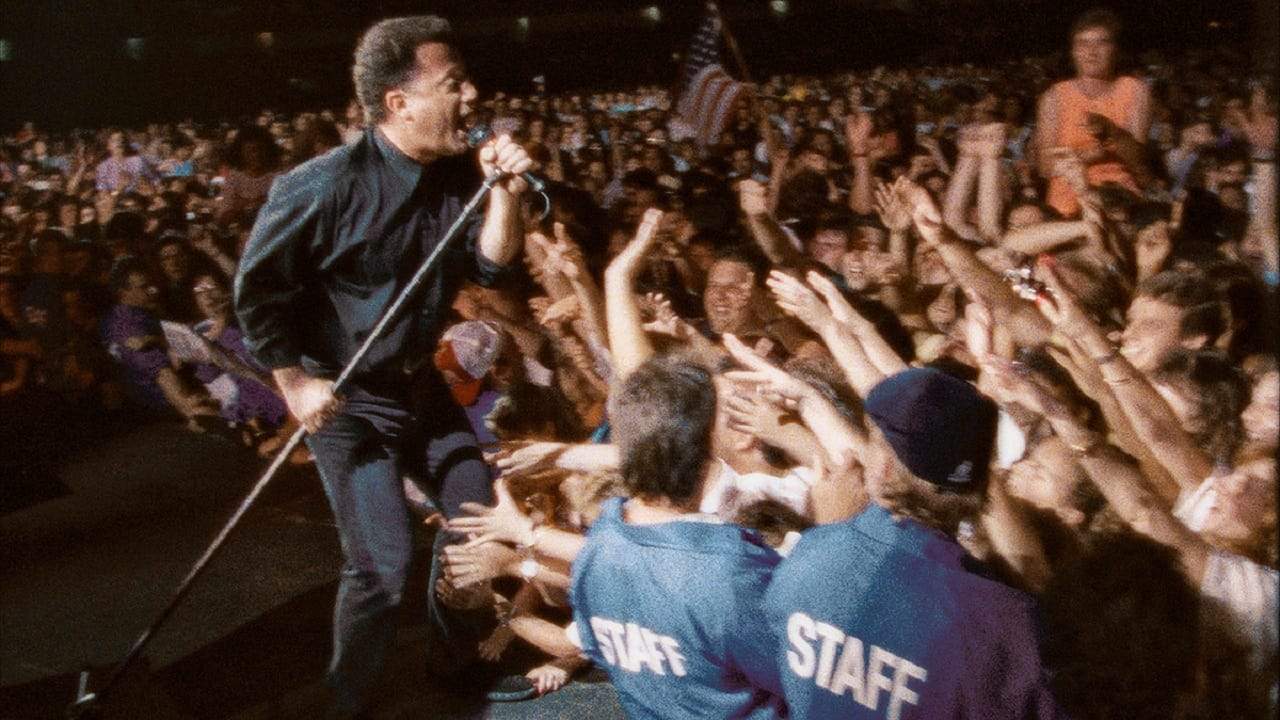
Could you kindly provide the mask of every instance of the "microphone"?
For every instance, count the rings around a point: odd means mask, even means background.
[[[467,144],[473,148],[477,148],[492,139],[494,135],[490,126],[483,123],[478,123],[469,130],[466,135]],[[520,175],[535,193],[544,194],[546,189],[546,182],[527,170]]]

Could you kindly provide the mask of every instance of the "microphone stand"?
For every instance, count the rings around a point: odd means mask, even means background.
[[[95,692],[88,692],[89,670],[81,671],[76,698],[67,708],[66,715],[70,718],[86,717],[94,711],[118,684],[128,670],[137,660],[154,635],[173,613],[220,550],[231,533],[306,435],[306,429],[300,426],[291,436],[207,548],[175,590],[169,602],[136,640],[125,657],[115,666],[103,687]],[[421,264],[334,381],[333,391],[339,394],[371,349],[414,296],[438,263],[444,252],[455,240],[462,228],[503,175],[495,172],[485,179],[448,230],[444,237]],[[543,192],[544,205],[543,218],[550,211],[550,198]]]

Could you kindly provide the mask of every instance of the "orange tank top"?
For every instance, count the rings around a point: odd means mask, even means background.
[[[1080,92],[1074,80],[1061,81],[1051,88],[1056,95],[1057,129],[1056,137],[1051,138],[1050,147],[1067,147],[1084,151],[1097,150],[1100,144],[1087,132],[1087,116],[1092,113],[1107,117],[1120,128],[1131,127],[1142,85],[1140,80],[1125,76],[1115,80],[1109,92],[1092,98]],[[1109,161],[1091,165],[1086,168],[1086,177],[1090,185],[1095,186],[1109,182],[1120,184],[1139,194],[1140,189],[1126,168],[1119,162]],[[1055,177],[1050,180],[1047,199],[1048,204],[1064,216],[1073,216],[1079,212],[1080,206],[1075,194],[1062,179]]]

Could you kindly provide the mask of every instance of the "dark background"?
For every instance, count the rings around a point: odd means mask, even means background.
[[[671,54],[684,50],[701,17],[701,3],[694,0],[605,0],[554,2],[527,0],[441,0],[436,2],[312,0],[253,2],[246,0],[0,0],[0,37],[9,43],[10,59],[0,63],[0,131],[28,119],[50,128],[197,117],[234,119],[267,107],[283,110],[339,106],[350,96],[349,57],[359,32],[377,18],[434,11],[454,21],[475,79],[484,90],[528,91],[531,77],[545,73],[550,90],[630,87],[638,83],[671,83],[678,67]],[[1048,0],[790,0],[790,12],[781,20],[773,15],[766,0],[722,0],[722,7],[756,78],[776,72],[814,72],[888,64],[961,61],[978,63],[1064,51],[1070,19],[1097,1]],[[1228,46],[1275,57],[1275,0],[1122,0],[1108,3],[1126,19],[1125,44],[1130,50]],[[646,22],[640,10],[654,4],[663,11],[660,23]],[[125,51],[127,38],[144,38],[145,46],[137,58]],[[274,33],[274,45],[263,49],[255,38],[261,31]],[[516,18],[530,18],[528,36],[519,37]]]

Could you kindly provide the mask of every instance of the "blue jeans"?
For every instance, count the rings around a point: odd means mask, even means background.
[[[334,612],[334,646],[327,677],[340,711],[353,712],[363,708],[380,675],[394,637],[413,548],[413,520],[403,493],[402,479],[407,473],[424,480],[424,490],[450,519],[458,515],[462,502],[492,503],[492,478],[464,414],[444,388],[434,388],[421,403],[400,402],[357,389],[347,392],[342,412],[308,440],[337,523],[344,559]],[[430,635],[446,643],[455,663],[463,664],[472,658],[478,633],[475,614],[445,613],[434,592],[442,546],[456,539],[441,531],[433,549],[429,609]]]

